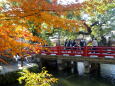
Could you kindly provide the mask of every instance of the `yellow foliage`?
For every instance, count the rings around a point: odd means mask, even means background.
[[[48,71],[43,68],[44,69],[40,72],[42,73],[35,73],[31,72],[26,69],[19,73],[23,76],[19,77],[19,79],[18,80],[21,85],[24,80],[25,82],[25,86],[51,86],[55,83],[57,83],[58,79],[53,77],[53,75],[48,73]]]

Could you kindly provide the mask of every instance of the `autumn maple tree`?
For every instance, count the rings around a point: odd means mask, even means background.
[[[42,31],[43,30],[50,32],[52,27],[57,28],[61,28],[65,30],[71,31],[71,29],[75,28],[75,32],[76,30],[78,32],[80,27],[85,27],[84,25],[84,21],[78,20],[68,19],[64,17],[61,17],[61,15],[67,16],[68,12],[72,12],[76,15],[81,15],[82,12],[93,15],[93,11],[97,10],[97,12],[103,13],[108,8],[102,9],[98,8],[101,7],[106,7],[105,5],[109,2],[108,6],[111,7],[112,7],[110,3],[113,3],[112,0],[100,0],[103,2],[101,2],[98,0],[89,0],[82,3],[73,4],[64,6],[62,5],[56,4],[56,1],[58,0],[52,0],[55,2],[50,3],[46,0],[6,0],[6,2],[2,2],[1,4],[0,11],[1,9],[0,18],[0,54],[3,55],[7,55],[12,57],[18,53],[22,56],[27,55],[29,54],[26,52],[30,52],[39,53],[42,48],[41,45],[45,45],[43,44],[47,42],[46,41],[42,39],[39,35]],[[46,26],[45,28],[43,25],[44,23]]]
[[[12,55],[12,56],[17,54],[18,53],[21,55],[25,54],[27,51],[28,50],[24,48],[28,48],[32,50],[32,52],[39,53],[40,49],[41,49],[40,45],[44,44],[45,41],[43,40],[39,37],[34,34],[34,33],[38,33],[39,34],[42,30],[43,29],[47,30],[45,31],[50,31],[50,28],[53,27],[57,28],[60,27],[66,29],[76,27],[78,26],[78,23],[76,21],[60,18],[57,16],[56,11],[63,8],[62,6],[56,6],[47,2],[44,0],[8,0],[4,3],[2,4],[5,5],[1,7],[0,22],[1,26],[0,27],[0,41],[1,43],[0,48],[1,46],[0,51],[1,55]],[[38,42],[37,44],[33,44],[28,42],[25,42],[25,40]],[[47,28],[43,28],[42,25],[44,23],[48,24],[47,25]]]

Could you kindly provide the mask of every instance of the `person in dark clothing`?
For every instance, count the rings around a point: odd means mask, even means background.
[[[67,44],[67,47],[71,47],[72,42],[71,39],[70,39]]]
[[[84,44],[83,40],[84,39],[80,40],[80,44],[81,50],[83,50]]]
[[[81,40],[80,41],[80,47],[83,47],[84,45],[83,39]]]
[[[77,41],[73,40],[71,45],[73,46],[71,47],[75,47],[76,46],[76,42]]]
[[[68,39],[67,46],[66,45],[67,49],[70,49],[71,45],[72,47],[72,43],[71,38],[69,41]]]
[[[68,40],[67,38],[64,44],[64,47],[67,47],[68,41]]]
[[[112,46],[112,41],[110,36],[108,39],[108,41],[107,46],[110,47]]]
[[[102,46],[106,46],[107,44],[106,38],[103,36],[101,38]]]
[[[112,40],[110,36],[108,39],[107,46],[110,47],[112,46]],[[107,51],[108,54],[112,54],[111,50],[112,52],[111,48],[109,48],[107,49],[108,53]]]
[[[84,46],[83,45],[83,43],[81,39],[80,41],[80,47]]]
[[[77,45],[75,40],[73,40],[71,45],[72,45],[73,48],[71,48],[75,50],[77,46],[75,45]]]
[[[80,46],[82,50],[85,45],[86,47],[86,41],[82,39],[80,42]]]

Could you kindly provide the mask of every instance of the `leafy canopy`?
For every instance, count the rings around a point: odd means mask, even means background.
[[[71,31],[71,29],[75,28],[74,32],[75,31],[78,32],[80,27],[85,27],[83,24],[84,22],[80,20],[68,19],[65,17],[61,17],[68,15],[69,12],[71,12],[75,15],[80,15],[83,13],[93,15],[96,13],[94,12],[104,13],[107,9],[112,8],[115,6],[114,1],[112,0],[88,0],[82,3],[73,4],[64,6],[53,3],[56,2],[58,0],[53,0],[54,2],[49,2],[46,0],[6,0],[5,2],[1,2],[0,7],[1,12],[0,13],[0,54],[3,55],[10,55],[11,57],[17,54],[18,52],[21,56],[28,55],[32,52],[37,53],[39,53],[42,48],[41,45],[45,45],[43,44],[47,42],[46,41],[42,39],[42,38],[39,34],[44,31],[49,32],[51,32],[51,28],[61,28],[65,30]],[[46,24],[47,26],[43,27],[45,26],[42,24]],[[28,51],[29,53],[29,54],[27,53]]]

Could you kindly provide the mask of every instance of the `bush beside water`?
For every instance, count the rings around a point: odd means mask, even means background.
[[[9,86],[11,84],[18,83],[18,80],[17,80],[21,75],[18,73],[22,71],[23,70],[17,70],[19,71],[15,71],[4,74],[0,74],[0,86],[4,86],[8,85]],[[38,69],[38,66],[33,66],[35,67],[28,68],[29,71],[37,73],[38,71],[39,73]]]

